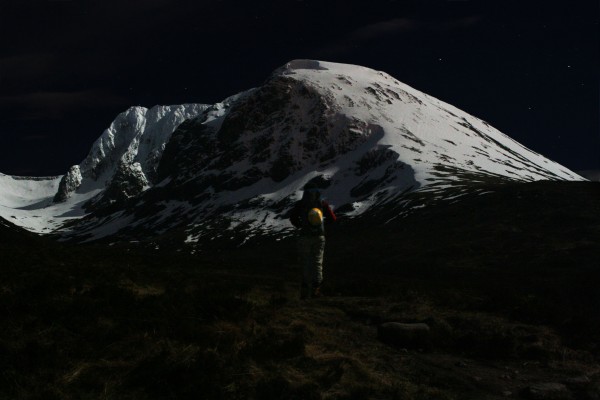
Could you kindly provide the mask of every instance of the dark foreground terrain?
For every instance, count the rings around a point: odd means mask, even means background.
[[[65,246],[0,225],[0,399],[489,399],[499,398],[600,399],[600,184],[588,183],[534,183],[491,187],[492,193],[464,198],[461,202],[422,209],[403,219],[385,225],[372,221],[343,221],[330,229],[326,255],[326,297],[304,301],[298,299],[300,270],[296,264],[293,241],[263,241],[235,250],[205,250],[199,254],[103,246]],[[410,343],[378,339],[378,326],[387,321],[425,322],[431,333]]]

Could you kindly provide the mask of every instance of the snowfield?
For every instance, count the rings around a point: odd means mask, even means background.
[[[29,230],[40,233],[58,232],[66,239],[93,240],[115,235],[137,237],[142,232],[163,233],[176,228],[185,231],[185,243],[193,243],[203,238],[225,237],[235,230],[244,232],[247,238],[266,232],[290,232],[285,213],[299,197],[302,187],[309,181],[316,182],[330,203],[344,209],[347,217],[358,216],[377,207],[388,205],[403,206],[403,194],[411,192],[429,192],[438,199],[459,201],[469,183],[492,179],[516,181],[557,180],[585,180],[581,176],[525,147],[478,118],[404,84],[387,74],[364,67],[311,60],[294,60],[275,71],[261,87],[233,96],[215,105],[157,106],[151,109],[133,107],[118,116],[94,144],[85,160],[62,177],[42,178],[23,178],[0,175],[0,216]],[[94,214],[108,207],[117,207],[116,211]],[[62,228],[66,220],[78,220]]]
[[[158,106],[148,109],[141,107],[132,107],[119,115],[96,141],[85,159],[80,165],[74,166],[63,176],[43,178],[16,177],[0,174],[0,217],[26,229],[38,233],[48,233],[56,230],[66,221],[80,218],[89,213],[84,210],[84,204],[104,192],[120,166],[138,172],[143,176],[154,173],[166,144],[175,128],[184,120],[195,116],[210,106],[191,104],[174,106]],[[77,185],[61,184],[69,180]],[[57,196],[63,198],[56,202]]]

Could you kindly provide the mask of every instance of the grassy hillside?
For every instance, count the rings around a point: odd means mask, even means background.
[[[300,272],[296,262],[293,241],[261,241],[244,248],[208,251],[196,254],[100,245],[66,246],[0,225],[0,398],[49,399],[176,399],[199,398],[234,399],[473,399],[527,396],[528,388],[538,382],[564,383],[571,397],[595,399],[600,395],[600,324],[598,283],[600,279],[600,184],[543,182],[488,187],[493,193],[468,197],[454,204],[425,208],[387,225],[376,217],[360,221],[343,220],[329,230],[326,257],[324,299],[298,300]],[[384,321],[425,322],[432,328],[427,346],[404,348],[378,340],[377,327]]]

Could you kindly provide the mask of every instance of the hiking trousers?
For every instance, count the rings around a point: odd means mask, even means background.
[[[323,260],[325,244],[325,235],[301,235],[298,239],[298,251],[301,263],[303,267],[303,283],[313,288],[319,287],[321,285],[323,278]]]

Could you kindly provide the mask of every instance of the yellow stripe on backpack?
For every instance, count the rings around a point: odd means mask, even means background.
[[[322,211],[318,208],[313,208],[309,211],[308,216],[308,220],[311,225],[316,226],[321,225],[323,221],[323,216]]]

